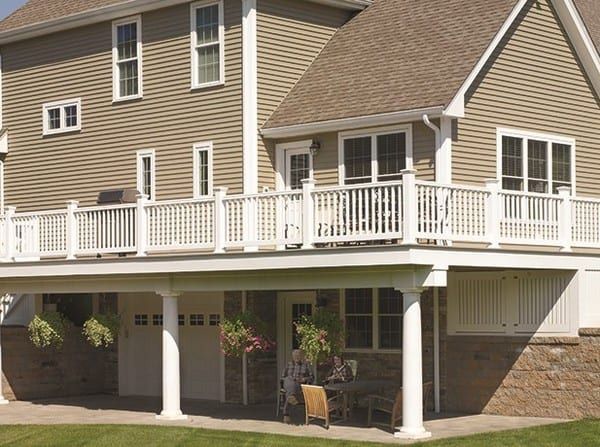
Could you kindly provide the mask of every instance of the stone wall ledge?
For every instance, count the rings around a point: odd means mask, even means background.
[[[600,328],[580,328],[579,331],[579,335],[583,337],[600,337]]]
[[[581,341],[579,336],[561,336],[551,337],[543,336],[541,337],[534,337],[529,340],[529,345],[579,345]]]
[[[449,343],[458,343],[471,345],[475,344],[496,345],[505,345],[507,344],[516,345],[578,345],[581,341],[579,336],[536,336],[532,337],[526,336],[496,336],[464,335],[451,335],[447,337]]]

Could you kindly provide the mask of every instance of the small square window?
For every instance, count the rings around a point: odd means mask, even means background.
[[[134,317],[134,324],[137,326],[147,326],[148,324],[148,315],[144,314],[136,314]]]
[[[184,326],[185,324],[185,315],[180,314],[179,316],[178,314],[178,325],[180,326]]]
[[[43,135],[49,135],[67,132],[76,131],[81,129],[81,99],[77,99],[60,102],[43,104]]]
[[[218,314],[211,314],[209,317],[209,325],[212,326],[218,326],[220,323],[220,315]]]
[[[156,326],[162,326],[163,324],[163,315],[161,314],[154,314],[153,317],[153,325]]]
[[[190,326],[204,326],[204,315],[202,314],[191,314],[190,317]]]

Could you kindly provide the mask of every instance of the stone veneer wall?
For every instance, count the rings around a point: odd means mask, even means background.
[[[600,417],[600,329],[580,330],[580,337],[564,338],[541,337],[535,338],[456,336],[448,337],[448,360],[447,379],[448,385],[447,408],[454,411],[522,416],[578,418],[585,417]]]
[[[27,327],[1,327],[2,349],[2,367],[4,372],[3,389],[4,396],[10,400],[27,400],[104,393],[116,393],[118,388],[118,366],[116,346],[110,349],[94,349],[82,336],[79,328],[73,328],[65,340],[64,346],[60,351],[40,350],[34,347],[29,339]]]

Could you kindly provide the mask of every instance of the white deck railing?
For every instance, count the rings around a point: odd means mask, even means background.
[[[573,247],[600,248],[600,199],[571,197],[568,189],[561,187],[558,195],[500,191],[497,180],[488,181],[485,187],[447,185],[416,180],[415,171],[405,171],[401,182],[315,188],[313,181],[305,181],[302,190],[245,195],[227,195],[225,188],[217,188],[213,197],[196,200],[181,200],[150,202],[142,195],[136,204],[79,208],[76,202],[69,202],[66,209],[31,213],[16,213],[14,208],[7,208],[0,220],[0,256],[6,261],[27,259],[95,256],[105,254],[136,254],[140,256],[155,252],[212,251],[218,253],[245,248],[282,249],[299,247],[308,248],[358,243],[407,244],[462,242],[484,243],[491,247],[509,244],[555,246],[567,251]]]

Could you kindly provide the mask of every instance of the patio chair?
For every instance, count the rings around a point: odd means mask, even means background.
[[[396,395],[394,400],[378,395],[368,395],[368,417],[367,426],[372,427],[372,416],[374,411],[378,411],[386,413],[390,415],[390,427],[393,433],[398,422],[400,422],[402,418],[402,389],[400,389]],[[423,408],[425,412],[433,390],[433,382],[427,382],[423,384]]]
[[[329,428],[332,413],[343,411],[343,406],[338,395],[328,398],[325,388],[321,386],[307,385],[301,385],[305,403],[306,419],[306,425],[309,425],[310,419],[317,419],[325,421],[325,428]]]

